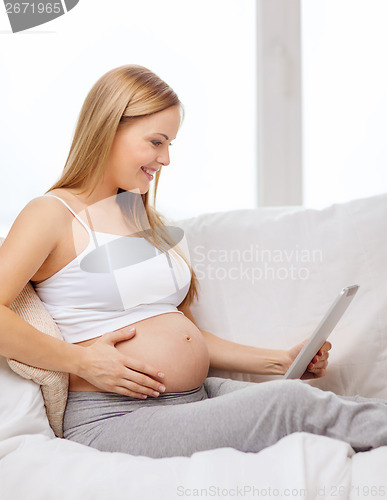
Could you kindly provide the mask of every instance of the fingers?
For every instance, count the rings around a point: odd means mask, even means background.
[[[316,355],[308,366],[307,370],[317,377],[321,377],[325,375],[327,366],[328,364],[329,352],[322,350],[322,354],[321,355],[319,354],[321,351]]]
[[[320,355],[321,355],[325,352],[329,351],[332,347],[332,344],[330,342],[326,341],[322,347],[320,349],[317,354]]]
[[[308,367],[313,368],[313,367],[318,368],[326,367],[327,363],[327,360],[329,356],[329,352],[328,351],[332,348],[332,344],[329,342],[325,342],[318,352],[314,357]]]
[[[331,343],[327,341],[324,344],[313,358],[309,364],[306,370],[301,379],[306,380],[312,378],[317,378],[322,377],[326,375],[326,370],[328,365],[329,351],[332,347]]]
[[[115,393],[139,399],[147,399],[148,395],[143,393],[134,391],[122,386],[113,386],[109,392]]]
[[[160,393],[165,391],[165,386],[159,383],[160,390],[156,390],[139,384],[131,380],[123,380],[121,385],[114,387],[113,391],[122,394],[132,397],[140,398],[141,399],[145,399],[148,397],[159,397]]]
[[[124,387],[118,386],[114,386],[109,389],[109,392],[124,395],[130,397],[141,399],[147,399],[148,395],[134,391]]]
[[[165,375],[158,369],[151,365],[121,354],[114,344],[119,341],[135,335],[135,331],[128,332],[128,329],[121,329],[104,335],[91,345],[83,348],[86,356],[84,364],[84,368],[80,376],[97,387],[109,392],[115,392],[129,396],[136,397],[149,396],[158,397],[161,392],[165,392],[166,388],[162,381]]]
[[[124,390],[127,395],[129,391],[155,397],[159,396],[160,393],[165,392],[165,386],[162,382],[162,380],[165,376],[165,374],[151,365],[130,357],[128,356],[123,356],[120,360],[123,366],[123,370],[120,373],[120,378],[116,381],[117,386]]]
[[[322,354],[318,354],[314,356],[314,357],[311,361],[314,365],[319,364],[322,362],[326,361],[329,357],[329,352],[325,352],[325,350]]]
[[[112,392],[139,399],[148,399],[148,397],[157,397],[153,394],[146,394],[139,392],[134,391],[122,386],[117,386],[113,388],[112,388],[111,392]]]
[[[140,373],[148,375],[153,378],[164,378],[164,373],[157,369],[153,366],[147,363],[145,363],[129,356],[125,356],[123,359],[123,363],[130,369]]]
[[[125,395],[138,398],[145,398],[149,396],[158,397],[160,393],[165,392],[166,388],[162,382],[153,379],[142,373],[137,372],[128,368],[123,365],[117,368],[117,365],[113,366],[109,366],[110,370],[109,374],[105,371],[104,375],[98,374],[94,377],[85,377],[85,379],[106,391]]]
[[[154,379],[146,375],[146,374],[135,371],[132,368],[127,371],[127,376],[118,383],[124,388],[135,392],[157,397],[160,393],[165,392],[165,385],[161,382]]]
[[[136,332],[136,331],[135,327],[125,327],[108,333],[103,335],[101,338],[102,341],[114,345],[122,341],[131,339],[131,338],[135,336]]]

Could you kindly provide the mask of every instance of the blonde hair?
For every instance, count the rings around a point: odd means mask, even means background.
[[[76,188],[80,194],[94,190],[102,176],[118,127],[128,125],[138,118],[150,115],[176,105],[183,111],[182,105],[176,93],[161,79],[148,69],[138,65],[125,65],[109,71],[96,82],[85,99],[78,120],[73,139],[61,178],[46,192],[60,188]],[[166,220],[155,208],[156,194],[161,172],[161,168],[156,174],[152,206],[149,201],[149,191],[144,194],[138,194],[118,189],[116,199],[125,218],[133,223],[143,233],[143,237],[162,250],[173,248],[187,263],[191,272],[191,281],[189,290],[182,304],[191,304],[194,298],[198,299],[198,283],[197,278],[187,258],[179,248],[168,230]]]

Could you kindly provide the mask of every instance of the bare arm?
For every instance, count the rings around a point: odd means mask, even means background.
[[[74,345],[49,336],[33,327],[9,309],[10,305],[57,245],[61,229],[66,222],[64,217],[69,215],[48,198],[37,198],[29,203],[18,216],[0,250],[0,355],[20,361],[33,366],[51,370],[73,373],[85,379],[103,390],[138,397],[142,394],[149,395],[160,387],[160,381],[154,379],[161,378],[156,368],[123,355],[115,347],[116,343],[133,337],[134,333],[127,329],[123,329],[104,335],[90,346],[86,347]]]
[[[200,329],[206,341],[210,356],[210,366],[213,368],[227,371],[256,374],[269,375],[284,375],[301,349],[303,344],[301,344],[289,350],[267,349],[244,345],[222,339],[209,332]],[[302,378],[308,378],[319,377],[325,375],[329,350],[331,345],[327,343],[321,349],[319,355],[314,357],[314,364],[308,366],[309,377],[307,374]],[[189,306],[177,307],[181,312],[197,326]]]
[[[78,346],[68,343],[45,334],[33,327],[4,305],[0,305],[0,354],[5,357],[17,360],[29,365],[51,370],[72,373],[79,373],[82,366],[82,351]]]
[[[30,202],[16,219],[6,239],[0,249],[0,354],[29,364],[43,368],[69,372],[77,372],[81,361],[76,346],[68,345],[61,341],[46,335],[33,327],[12,311],[8,307],[54,249],[58,238],[58,224],[50,212],[46,200],[36,199]]]

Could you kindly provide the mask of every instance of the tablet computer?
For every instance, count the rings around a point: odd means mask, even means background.
[[[295,379],[299,378],[303,375],[309,364],[319,350],[323,345],[353,299],[359,287],[358,285],[344,287],[325,315],[290,367],[283,378],[288,379]]]

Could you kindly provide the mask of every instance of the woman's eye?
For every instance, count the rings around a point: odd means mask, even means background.
[[[162,142],[158,141],[151,141],[153,145],[158,146],[163,144]],[[174,143],[170,143],[169,146],[172,146],[173,144]]]

